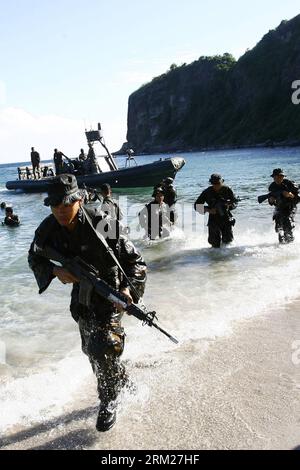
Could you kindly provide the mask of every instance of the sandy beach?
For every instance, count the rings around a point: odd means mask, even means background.
[[[180,346],[172,353],[168,353],[158,363],[127,364],[138,390],[133,394],[125,393],[120,409],[117,425],[107,433],[99,434],[94,430],[97,403],[93,376],[73,403],[66,410],[64,415],[42,424],[37,423],[30,428],[13,430],[1,439],[1,449],[173,449],[292,449],[300,446],[300,366],[292,362],[296,355],[292,347],[294,341],[300,340],[300,325],[299,320],[300,300],[266,315],[234,323],[232,334],[226,337],[200,341],[188,347]]]

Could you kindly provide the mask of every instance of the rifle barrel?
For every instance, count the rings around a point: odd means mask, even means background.
[[[162,328],[155,323],[152,323],[152,327],[153,326],[161,332],[170,339],[173,343],[178,344],[179,342],[178,340]]]

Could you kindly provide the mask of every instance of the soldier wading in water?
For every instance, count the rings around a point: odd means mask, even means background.
[[[122,235],[117,239],[111,235],[103,242],[94,229],[105,222],[106,215],[99,209],[88,209],[83,207],[83,193],[77,186],[76,178],[72,175],[63,174],[53,179],[48,191],[48,195],[43,204],[50,206],[52,213],[39,225],[29,251],[29,264],[34,273],[41,295],[56,276],[63,284],[73,283],[70,308],[72,316],[78,324],[81,337],[83,353],[87,354],[97,379],[100,404],[96,427],[98,431],[105,431],[111,428],[116,420],[116,401],[119,393],[126,384],[128,379],[123,364],[119,361],[124,348],[124,331],[121,325],[122,312],[117,310],[115,306],[95,293],[84,282],[77,279],[65,269],[56,265],[41,255],[43,247],[50,247],[66,257],[72,258],[78,256],[98,270],[100,278],[119,291],[131,302],[137,302],[136,294],[142,296],[146,277],[146,265],[140,254],[126,237]],[[108,248],[112,248],[114,256],[110,254]],[[125,275],[121,271],[118,261],[123,268]]]
[[[275,207],[273,218],[275,222],[275,231],[278,233],[279,243],[291,243],[294,239],[293,231],[295,227],[294,220],[297,208],[297,203],[299,202],[298,187],[294,182],[286,178],[282,168],[273,169],[273,172],[271,176],[274,180],[269,187],[269,196],[268,200],[269,204]]]
[[[235,196],[232,190],[228,186],[224,185],[224,181],[221,175],[217,174],[212,174],[209,181],[211,185],[200,194],[194,205],[195,210],[203,214],[207,213],[209,214],[208,225],[208,233],[209,231],[208,241],[211,246],[218,249],[221,245],[221,243],[228,244],[232,242],[234,238],[233,233],[233,227],[235,224],[235,220],[232,216],[231,211],[237,207],[238,200]],[[204,204],[208,204],[205,207]]]

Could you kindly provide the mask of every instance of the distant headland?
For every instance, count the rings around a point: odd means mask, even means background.
[[[190,64],[172,65],[167,72],[155,78],[130,95],[128,105],[128,119],[127,142],[123,145],[120,154],[130,146],[138,153],[147,154],[151,153],[270,146],[300,146],[300,103],[300,14],[289,21],[284,21],[274,30],[269,31],[252,50],[248,50],[238,61],[229,53],[210,57],[204,56]]]

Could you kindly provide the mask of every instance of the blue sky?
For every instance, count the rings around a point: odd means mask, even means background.
[[[118,149],[125,140],[128,96],[144,83],[167,70],[172,63],[190,62],[200,56],[228,52],[238,58],[248,48],[252,48],[268,30],[276,28],[282,19],[289,19],[300,13],[300,2],[288,0],[241,1],[161,0],[144,1],[128,0],[90,0],[86,2],[75,0],[0,0],[0,144],[5,153],[0,155],[0,162],[22,160],[31,145],[39,146],[43,158],[48,158],[52,153],[52,147],[59,145],[68,153],[74,155],[84,142],[84,119],[87,124],[102,121],[107,143],[112,150]],[[14,144],[8,153],[7,147],[13,140]]]

